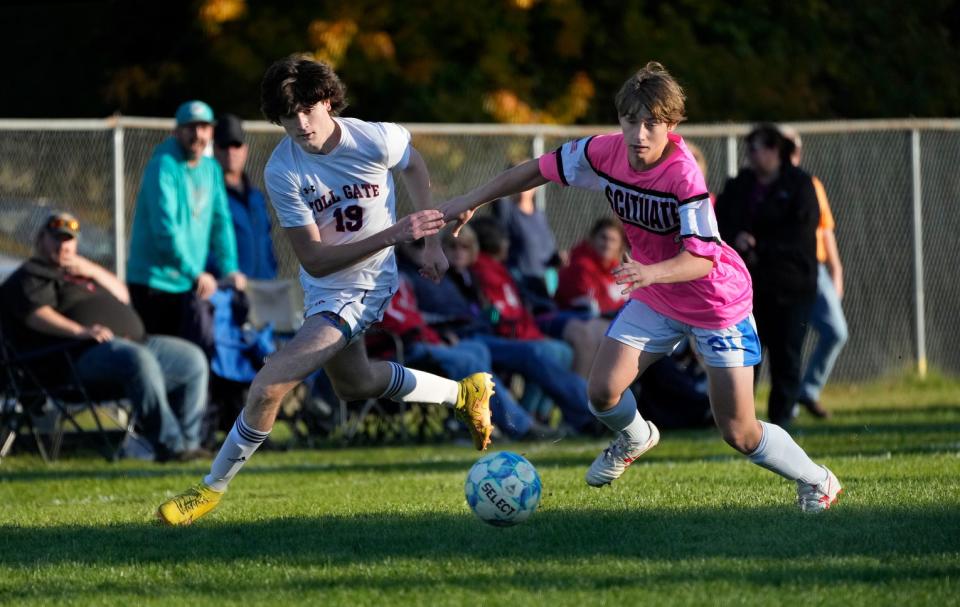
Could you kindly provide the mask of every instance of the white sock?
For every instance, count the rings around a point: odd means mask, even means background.
[[[753,463],[772,471],[790,480],[798,481],[807,484],[814,484],[825,480],[827,473],[825,469],[815,463],[784,429],[777,425],[760,421],[763,433],[759,445],[748,457]]]
[[[629,387],[624,392],[619,402],[611,409],[604,411],[597,411],[592,404],[588,403],[590,411],[604,424],[615,432],[619,432],[626,436],[633,445],[642,445],[650,439],[650,429],[648,424],[638,412],[636,399]]]
[[[263,432],[252,429],[243,421],[243,413],[241,412],[212,464],[210,473],[204,479],[205,484],[215,490],[222,492],[226,490],[229,483],[247,461],[268,436],[269,432]]]
[[[392,376],[387,388],[379,397],[402,402],[427,403],[440,403],[452,406],[456,405],[459,394],[459,383],[433,374],[407,368],[394,362],[387,362],[391,366]]]

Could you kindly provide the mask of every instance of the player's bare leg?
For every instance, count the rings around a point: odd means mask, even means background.
[[[755,413],[753,386],[753,367],[718,368],[706,366],[709,379],[710,400],[715,421],[725,442],[744,455],[748,455],[756,449],[760,442],[763,432]]]
[[[345,345],[346,341],[341,331],[320,315],[309,317],[292,340],[277,352],[270,356],[251,384],[246,404],[213,462],[209,473],[201,483],[165,502],[158,509],[157,516],[162,522],[172,525],[186,525],[209,512],[218,504],[229,483],[267,437],[274,424],[280,405],[285,395],[302,380],[321,367]]]
[[[756,420],[753,387],[753,367],[741,367],[723,368],[707,366],[710,388],[710,398],[714,417],[724,439],[730,446],[747,456],[756,464],[797,483],[798,491],[798,503],[803,512],[817,512],[827,509],[835,502],[842,488],[835,475],[825,467],[815,464],[787,432],[777,425]]]
[[[606,485],[620,477],[632,462],[659,442],[659,432],[655,425],[643,419],[637,409],[637,403],[629,387],[634,379],[664,354],[643,352],[611,338],[605,338],[600,346],[592,368],[588,384],[591,411],[617,435],[607,448],[596,458],[586,473],[586,482],[592,486]]]

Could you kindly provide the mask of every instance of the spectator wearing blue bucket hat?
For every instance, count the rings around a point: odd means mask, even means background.
[[[175,126],[171,135],[158,145],[145,170],[136,203],[127,268],[127,279],[133,304],[143,319],[148,332],[185,337],[209,349],[210,307],[205,305],[220,283],[242,289],[247,279],[238,269],[235,235],[229,210],[221,166],[207,152],[213,137],[215,117],[212,108],[203,101],[193,100],[181,104],[175,114]],[[213,262],[214,273],[206,271],[208,251]]]

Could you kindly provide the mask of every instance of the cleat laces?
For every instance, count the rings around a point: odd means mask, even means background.
[[[174,502],[182,514],[187,514],[197,507],[207,503],[210,501],[198,487],[193,487],[186,493],[178,496],[174,498]]]

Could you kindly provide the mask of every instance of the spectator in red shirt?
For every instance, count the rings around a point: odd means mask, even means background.
[[[544,339],[545,335],[540,330],[533,315],[527,308],[521,297],[519,289],[503,260],[486,251],[481,247],[471,269],[478,291],[492,308],[495,332],[500,336],[521,339]]]
[[[607,323],[593,321],[587,313],[571,311],[555,311],[535,318],[522,297],[521,291],[504,265],[509,252],[509,241],[500,225],[488,218],[477,218],[473,225],[479,249],[479,254],[472,268],[480,292],[494,307],[498,313],[497,333],[504,336],[528,339],[549,338],[555,341],[560,340],[571,349],[572,358],[568,364],[576,374],[583,378],[588,376],[593,359],[606,330]]]
[[[618,266],[625,248],[626,239],[620,222],[612,218],[604,218],[597,221],[591,230],[587,239],[579,243],[571,252],[569,265],[561,270],[556,300],[562,309],[588,310],[595,316],[613,317],[628,298],[622,294],[623,287],[618,285],[612,271]]]
[[[585,380],[570,370],[571,348],[564,342],[546,337],[539,329],[531,314],[523,306],[512,278],[499,261],[485,254],[482,260],[473,223],[463,228],[458,239],[448,233],[444,240],[444,249],[451,266],[435,292],[448,280],[456,284],[459,296],[474,303],[485,324],[491,327],[492,333],[479,331],[469,334],[488,346],[495,367],[522,376],[526,382],[522,405],[544,421],[548,412],[539,407],[544,394],[560,407],[565,421],[574,432],[595,436],[604,431],[590,417],[587,405]],[[433,314],[465,308],[464,302],[445,302],[435,298],[420,298]],[[425,290],[430,289],[430,281],[420,280],[417,285]]]

